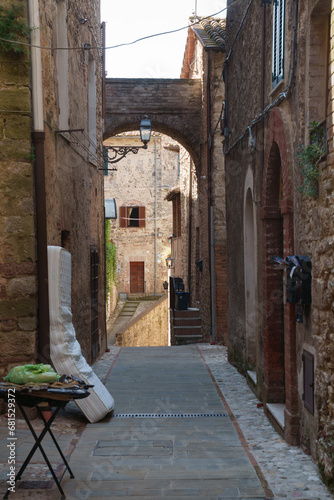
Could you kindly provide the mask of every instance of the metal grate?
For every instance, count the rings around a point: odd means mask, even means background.
[[[164,414],[158,413],[125,413],[123,414],[115,414],[113,418],[192,418],[215,417],[228,417],[228,414],[222,413],[162,413]]]

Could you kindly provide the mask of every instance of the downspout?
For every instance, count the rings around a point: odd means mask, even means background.
[[[155,206],[154,211],[155,215],[154,220],[154,295],[158,294],[157,293],[157,139],[155,136],[155,191]]]
[[[266,66],[265,61],[265,50],[266,28],[266,4],[264,1],[262,4],[262,64],[261,95],[261,108],[263,111],[265,102],[265,70]],[[261,191],[260,196],[261,204],[262,206],[262,197],[263,179],[264,171],[265,155],[264,151],[265,147],[265,117],[263,117],[262,122],[262,138],[261,159],[261,169],[260,173],[261,179]]]
[[[36,211],[37,251],[38,306],[38,351],[37,356],[40,361],[50,363],[49,320],[48,270],[47,255],[47,228],[46,205],[45,176],[44,148],[45,140],[43,106],[42,70],[40,32],[39,9],[38,0],[28,0],[29,18],[29,24],[32,29],[30,37],[31,49],[31,76],[33,119],[32,143],[34,150],[35,195]]]
[[[216,319],[215,314],[216,301],[215,292],[215,275],[214,240],[214,222],[213,218],[214,208],[212,204],[212,142],[213,140],[211,132],[211,97],[210,88],[211,54],[209,50],[208,55],[208,67],[207,90],[207,153],[208,175],[208,204],[209,242],[209,251],[210,259],[209,263],[210,283],[211,322],[210,335],[210,343],[215,345],[215,333],[216,327],[215,323]]]

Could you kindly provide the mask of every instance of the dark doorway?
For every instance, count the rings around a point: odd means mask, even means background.
[[[130,262],[130,293],[144,293],[144,262]]]

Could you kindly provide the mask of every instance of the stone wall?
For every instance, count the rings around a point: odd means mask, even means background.
[[[126,330],[118,334],[117,333],[116,344],[125,347],[136,347],[159,346],[168,346],[168,331],[169,327],[168,320],[168,296],[166,294],[154,304],[140,314],[128,325]]]
[[[91,362],[91,251],[96,249],[99,255],[97,312],[99,321],[96,343],[97,351],[101,353],[105,344],[105,299],[103,183],[102,162],[102,102],[100,49],[84,50],[84,43],[99,48],[101,39],[98,1],[80,1],[75,3],[47,1],[40,3],[40,34],[42,47],[72,46],[76,50],[66,51],[41,50],[45,142],[44,149],[47,231],[47,244],[63,246],[72,253],[72,303],[73,321],[77,336],[87,360]],[[1,52],[0,57],[0,86],[1,108],[0,116],[1,174],[0,223],[1,227],[0,264],[1,271],[0,338],[2,345],[0,364],[0,376],[14,364],[36,361],[37,357],[38,318],[37,289],[37,261],[36,210],[34,168],[35,153],[32,149],[31,133],[34,127],[32,121],[29,55],[19,57]],[[89,86],[91,91],[90,96],[96,106],[96,114],[89,114]],[[12,3],[26,6],[26,2],[5,2],[9,7]],[[77,133],[59,131],[81,129]],[[66,12],[59,13],[63,6]],[[43,284],[48,283],[45,275]]]
[[[91,0],[74,3],[64,2],[44,2],[40,17],[41,29],[41,42],[44,47],[58,44],[79,48],[68,52],[42,51],[43,90],[45,130],[45,153],[48,245],[61,245],[71,252],[72,260],[72,305],[73,321],[78,340],[88,361],[92,360],[91,345],[91,252],[98,251],[98,340],[100,353],[105,345],[106,326],[104,248],[104,200],[103,177],[102,144],[103,125],[102,113],[101,60],[99,50],[80,49],[86,44],[96,48],[100,46],[100,25],[99,3]],[[91,105],[93,110],[96,105],[96,116],[89,118],[89,91],[93,94]],[[66,11],[63,18],[60,11],[64,7]],[[70,132],[79,129],[83,131]]]
[[[15,365],[33,362],[36,356],[37,304],[35,211],[34,200],[33,153],[31,149],[31,114],[30,91],[30,73],[28,55],[18,56],[2,51],[0,55],[0,209],[0,339],[1,346],[0,363],[0,379]],[[2,7],[25,5],[21,0],[12,2],[3,2]]]
[[[220,343],[227,343],[226,276],[226,265],[225,178],[220,120],[225,92],[222,74],[225,56],[224,52],[206,51],[191,29],[189,29],[182,73],[189,78],[200,79],[202,83],[202,94],[200,140],[200,164],[195,166],[188,159],[184,163],[181,196],[183,220],[182,236],[183,255],[186,260],[183,264],[184,277],[190,282],[191,305],[200,308],[204,339]],[[214,268],[212,269],[210,241],[211,243],[210,226],[211,214],[213,218],[213,240]],[[215,312],[215,338],[210,338]],[[196,261],[202,261],[202,270],[197,266]],[[210,287],[213,279],[216,286]],[[191,198],[191,208],[188,199]],[[189,237],[191,238],[189,250]]]
[[[228,52],[232,50],[226,73],[228,85],[227,100],[229,134],[226,143],[228,286],[229,359],[244,372],[255,368],[257,375],[256,393],[262,400],[286,404],[283,435],[290,442],[303,445],[318,462],[329,481],[334,479],[333,444],[333,350],[333,237],[333,99],[332,74],[333,1],[299,2],[298,16],[294,33],[294,0],[286,3],[284,77],[274,90],[271,83],[273,8],[241,1],[228,10]],[[285,258],[290,254],[311,256],[312,264],[312,305],[303,307],[303,322],[296,322],[296,306],[286,301],[286,274],[273,268],[270,258],[278,253]],[[303,179],[296,155],[300,144],[309,145],[309,124],[312,120],[323,121],[327,120],[328,155],[320,165],[319,196],[312,197],[300,194]],[[305,355],[314,359],[314,410],[305,404]],[[252,268],[257,270],[252,289],[249,285]],[[271,105],[262,119],[259,113]],[[233,38],[243,21],[238,37]],[[260,34],[265,33],[264,44]],[[250,301],[249,292],[255,296]]]

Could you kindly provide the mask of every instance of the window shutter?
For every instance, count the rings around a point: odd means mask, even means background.
[[[120,227],[123,228],[127,227],[127,219],[126,221],[127,213],[127,207],[122,206],[121,208],[120,206]]]
[[[139,206],[139,227],[144,228],[146,227],[145,214],[145,206],[141,206],[140,208]]]
[[[284,76],[284,36],[285,14],[285,0],[275,0],[273,6],[273,55],[272,74],[273,86],[275,87]]]

